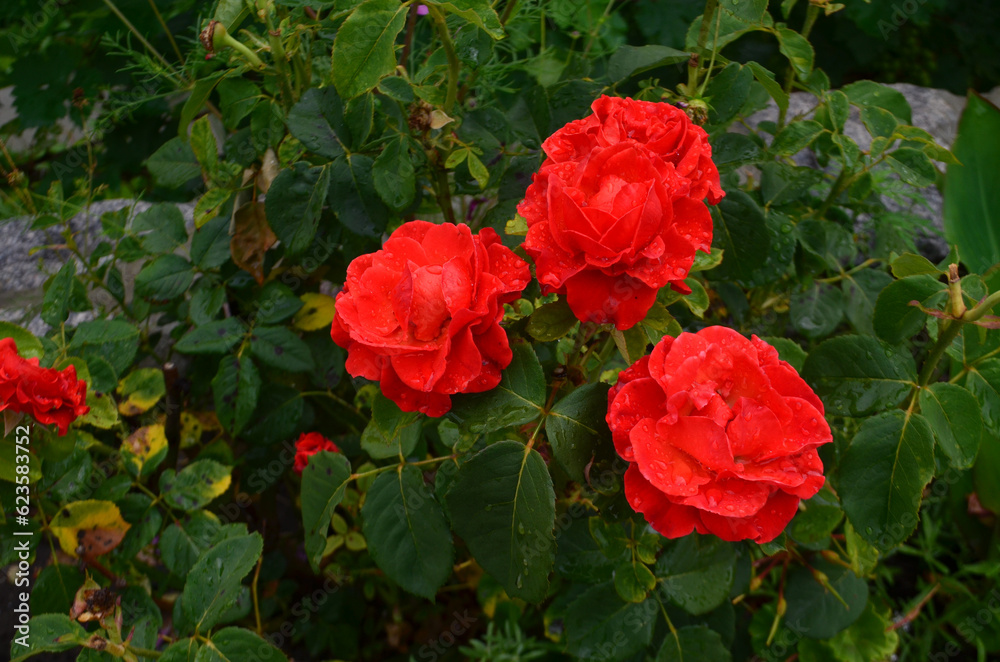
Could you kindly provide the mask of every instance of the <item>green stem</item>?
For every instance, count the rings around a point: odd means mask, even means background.
[[[138,656],[142,657],[157,658],[161,657],[162,653],[158,651],[135,646],[129,643],[125,643],[124,646],[126,650]]]
[[[845,164],[835,181],[828,196],[814,213],[815,218],[822,219],[825,215],[836,199],[853,181],[853,176],[849,174],[850,170]]]
[[[435,192],[437,196],[439,204],[447,222],[455,225],[456,221],[453,207],[447,170],[443,166],[435,164]]]
[[[283,105],[287,111],[293,106],[296,100],[290,84],[292,77],[281,41],[280,32],[274,29],[270,13],[266,13],[266,26],[268,31],[270,48],[277,73],[279,86],[281,90]]]
[[[458,79],[460,68],[460,64],[449,32],[444,14],[432,5],[427,5],[434,20],[448,60],[448,79],[445,103],[443,109],[445,113],[450,113],[457,97],[458,87]]]
[[[184,58],[172,33],[168,27],[165,21],[156,5],[154,0],[148,0],[149,5],[153,11],[157,19],[168,39],[180,63],[183,65],[184,61]]]
[[[802,28],[800,33],[803,38],[807,39],[819,15],[819,6],[810,3],[807,10],[807,14]],[[786,80],[784,90],[786,94],[790,93],[792,87],[795,79],[795,72],[793,67],[789,65],[786,76]],[[779,110],[778,129],[782,128],[785,123],[787,108],[783,108]]]
[[[702,18],[696,50],[688,64],[688,76],[687,93],[690,97],[698,87],[701,59],[704,54],[704,50],[712,20],[718,7],[718,0],[706,0],[705,9]],[[715,44],[713,44],[713,51],[715,48]]]

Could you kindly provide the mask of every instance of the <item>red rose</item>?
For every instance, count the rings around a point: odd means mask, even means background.
[[[321,451],[339,452],[339,448],[331,441],[318,432],[310,432],[308,433],[302,433],[295,443],[296,451],[294,462],[294,471],[299,474],[303,472],[309,461],[309,458]]]
[[[25,359],[18,355],[15,341],[11,338],[0,339],[0,411],[6,410],[29,414],[41,424],[57,424],[60,437],[66,434],[69,426],[75,419],[88,413],[90,408],[85,404],[87,383],[77,378],[75,367],[69,366],[62,370],[40,368],[38,358]]]
[[[501,243],[496,231],[486,228],[474,236],[468,226],[411,221],[396,229],[379,252],[358,257],[349,266],[343,291],[337,296],[335,317],[331,332],[334,341],[348,352],[346,367],[350,375],[380,381],[381,391],[404,411],[419,411],[439,417],[451,408],[450,394],[481,392],[498,386],[502,371],[513,359],[505,331],[499,325],[504,313],[503,304],[517,299],[530,279],[529,265]]]
[[[631,463],[625,474],[625,493],[630,504],[657,530],[671,539],[697,530],[730,541],[750,539],[760,543],[774,539],[790,521],[800,500],[813,496],[824,485],[823,466],[815,447],[833,441],[821,401],[788,363],[779,359],[775,349],[755,336],[750,341],[732,329],[716,326],[676,337],[665,336],[651,353],[620,374],[617,384],[609,393],[608,421],[619,456]]]
[[[703,199],[716,203],[724,196],[705,131],[692,123],[685,113],[671,105],[604,96],[592,103],[593,114],[564,126],[542,144],[547,156],[518,209],[530,228],[523,246],[535,261],[537,277],[545,292],[562,293],[579,320],[613,324],[625,330],[642,320],[655,301],[657,291],[668,284],[681,293],[691,293],[684,283],[697,251],[710,252],[713,223]]]

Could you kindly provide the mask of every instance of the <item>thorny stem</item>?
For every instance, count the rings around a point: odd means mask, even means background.
[[[705,9],[702,18],[696,50],[688,64],[688,77],[687,92],[690,97],[698,87],[700,68],[700,60],[704,52],[705,45],[707,41],[710,26],[718,6],[718,0],[706,0]]]
[[[428,7],[433,18],[443,45],[448,63],[448,77],[446,99],[443,107],[444,113],[450,113],[457,97],[460,65],[447,25],[444,15],[433,5],[424,5]]]

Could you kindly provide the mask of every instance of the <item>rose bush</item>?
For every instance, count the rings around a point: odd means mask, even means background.
[[[501,244],[497,233],[488,227],[475,236],[466,225],[439,225],[413,220],[396,230],[378,252],[356,258],[348,268],[347,280],[337,299],[337,312],[331,331],[333,340],[348,351],[346,369],[351,375],[379,381],[382,392],[405,411],[418,411],[438,417],[450,410],[452,394],[481,392],[494,388],[500,381],[501,370],[510,363],[512,355],[506,334],[499,324],[504,314],[503,304],[517,299],[531,277],[526,263]]]
[[[579,320],[600,323],[612,322],[618,329],[629,329],[644,318],[653,304],[659,289],[668,285],[685,295],[691,291],[684,283],[697,251],[709,252],[712,241],[712,221],[703,200],[715,204],[724,196],[705,131],[674,105],[603,96],[592,104],[593,115],[570,123],[553,134],[542,145],[546,157],[518,209],[530,228],[523,246],[535,262],[537,277],[544,291],[562,293]]]
[[[78,145],[41,156],[51,130],[27,153],[4,140],[0,209],[28,218],[45,274],[43,292],[0,292],[0,399],[7,436],[0,441],[0,559],[29,635],[14,640],[11,659],[234,660],[670,660],[839,662],[991,658],[1000,654],[995,628],[997,514],[1000,510],[1000,270],[991,228],[1000,112],[973,94],[952,154],[920,128],[900,88],[824,74],[807,36],[838,20],[838,2],[706,3],[702,17],[649,2],[472,0],[221,1],[211,8],[167,1],[116,5],[120,14],[73,11],[43,27],[36,66],[51,68],[72,42],[131,58],[98,97],[89,71],[43,78],[26,76],[21,54],[0,59],[14,80],[19,119],[0,130],[36,129],[40,113],[66,110],[86,128]],[[950,247],[907,210],[943,180]],[[113,47],[90,29],[122,15],[143,51]],[[144,201],[84,222],[77,212],[111,190]],[[146,118],[148,132],[118,125],[125,117]],[[24,320],[11,322],[10,300],[24,306]],[[19,633],[0,614],[0,635]]]
[[[814,496],[824,483],[817,447],[833,440],[820,399],[787,362],[780,360],[775,349],[755,336],[750,341],[729,328],[714,326],[673,338],[666,335],[648,355],[623,372],[609,394],[608,421],[618,454],[630,463],[624,477],[627,500],[656,530],[672,539],[697,531],[732,541],[748,539],[758,543],[770,542],[785,529],[801,500]]]

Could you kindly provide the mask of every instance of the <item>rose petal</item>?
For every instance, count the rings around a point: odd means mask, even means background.
[[[700,512],[701,520],[707,531],[726,541],[733,542],[748,539],[760,544],[770,542],[782,532],[794,516],[798,506],[799,498],[777,489],[771,496],[766,503],[756,514],[742,518],[726,517],[705,511]]]
[[[689,534],[694,530],[701,534],[706,532],[696,509],[673,503],[644,477],[635,464],[631,464],[626,471],[624,478],[624,487],[626,498],[635,511],[641,513],[652,527],[667,538],[677,538]]]

